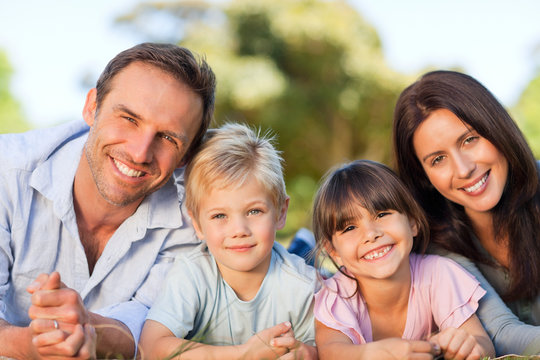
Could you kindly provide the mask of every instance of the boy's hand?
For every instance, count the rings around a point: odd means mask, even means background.
[[[271,340],[270,344],[275,347],[281,347],[286,349],[287,353],[278,358],[281,360],[316,360],[318,356],[316,347],[304,344],[296,339],[293,332],[291,327],[291,329],[280,336],[275,338]]]
[[[477,360],[482,358],[487,351],[480,345],[475,337],[463,329],[453,328],[446,328],[430,338],[430,341],[439,345],[444,355],[444,359],[467,360]]]
[[[287,321],[261,331],[252,336],[246,343],[242,345],[243,349],[241,359],[277,359],[287,352],[287,347],[275,346],[271,344],[272,340],[285,334],[291,329],[291,324]]]

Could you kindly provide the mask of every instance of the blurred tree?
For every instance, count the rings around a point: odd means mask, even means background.
[[[29,129],[30,127],[24,119],[19,103],[14,99],[10,92],[10,81],[12,73],[12,69],[4,52],[0,50],[0,133],[22,132]]]
[[[218,84],[216,119],[219,124],[225,121],[242,121],[272,130],[279,135],[279,147],[283,151],[288,189],[292,199],[288,228],[293,229],[307,225],[308,211],[318,179],[330,168],[342,162],[358,158],[367,158],[390,163],[391,142],[390,138],[393,107],[400,91],[413,80],[391,70],[384,61],[380,40],[374,28],[365,22],[361,15],[345,1],[303,0],[233,0],[228,2],[182,1],[142,3],[118,20],[155,41],[175,41],[205,56],[217,74]],[[168,30],[164,36],[151,31],[157,24]]]
[[[515,118],[528,141],[537,159],[540,158],[540,88],[540,70],[537,75],[530,82],[522,93],[518,102],[512,112],[515,116]]]

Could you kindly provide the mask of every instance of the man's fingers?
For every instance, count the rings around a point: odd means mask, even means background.
[[[89,324],[84,325],[85,341],[78,354],[78,357],[82,359],[96,359],[96,348],[97,336],[94,327]]]
[[[41,289],[41,288],[47,281],[49,277],[49,274],[43,273],[42,272],[27,288],[27,293],[28,291],[31,295],[32,294],[37,290]]]
[[[41,334],[33,338],[33,342],[41,356],[57,356],[72,357],[78,354],[79,351],[85,343],[86,339],[82,325],[76,325],[74,331],[71,335],[64,337],[63,341],[48,345],[44,343],[51,338],[45,337],[49,334],[59,332],[63,332],[59,330],[56,330],[52,332]]]
[[[69,336],[61,330],[53,330],[46,332],[42,333],[33,337],[32,341],[33,345],[37,348],[46,347],[60,343],[66,339]]]
[[[55,324],[54,319],[38,318],[30,321],[30,327],[34,333],[39,334],[51,331],[56,329]],[[58,324],[58,329],[62,330],[70,335],[74,330],[74,325],[69,323],[65,323],[61,321],[57,320],[56,324]]]

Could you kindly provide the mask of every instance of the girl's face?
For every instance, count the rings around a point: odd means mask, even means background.
[[[359,216],[349,221],[343,229],[334,233],[329,253],[338,264],[342,265],[360,282],[365,279],[401,279],[409,274],[409,256],[413,243],[413,238],[417,233],[417,225],[406,216],[394,210],[386,210],[373,214],[364,208],[359,206]]]
[[[440,109],[433,112],[420,125],[415,132],[413,138],[413,143],[416,154],[425,171],[432,185],[447,199],[463,206],[469,216],[490,211],[499,201],[503,193],[508,173],[508,163],[506,159],[491,142],[481,136],[473,129],[467,126],[453,113],[446,109]]]

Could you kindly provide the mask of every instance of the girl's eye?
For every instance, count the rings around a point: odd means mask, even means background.
[[[354,225],[350,225],[346,227],[345,228],[342,232],[342,234],[343,234],[350,231],[355,229],[356,227]]]
[[[219,213],[221,214],[216,214],[211,216],[212,219],[224,219],[226,217],[225,214],[223,214]]]
[[[252,209],[248,211],[248,215],[256,215],[261,213],[263,212],[259,209]]]
[[[382,218],[391,214],[391,212],[389,211],[382,211],[378,213],[377,213],[376,217],[377,219]]]

